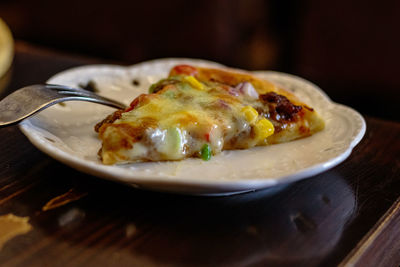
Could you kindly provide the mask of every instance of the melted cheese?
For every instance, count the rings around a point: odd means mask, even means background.
[[[116,161],[149,160],[177,160],[192,156],[200,155],[202,145],[209,144],[213,154],[219,154],[221,150],[235,148],[240,141],[242,148],[254,146],[263,141],[256,138],[261,135],[263,140],[270,134],[256,135],[258,129],[253,129],[261,118],[255,110],[249,106],[255,99],[246,95],[232,94],[232,87],[210,82],[206,83],[199,81],[191,76],[174,77],[173,83],[165,85],[159,92],[145,96],[139,104],[129,112],[124,112],[121,117],[106,129],[102,135],[109,145],[103,146],[102,152],[103,162],[112,164]],[[119,145],[121,149],[113,149],[111,144]],[[138,138],[125,138],[129,135],[136,135]]]
[[[133,101],[130,108],[124,111],[117,111],[95,126],[103,143],[100,153],[103,163],[108,164],[141,161],[178,160],[190,157],[200,157],[207,161],[211,154],[215,155],[226,149],[245,149],[260,145],[265,145],[285,142],[308,136],[324,128],[324,122],[313,109],[300,102],[294,95],[268,82],[246,73],[219,70],[180,65],[171,69],[170,77],[161,80],[150,87],[149,94],[142,94]]]

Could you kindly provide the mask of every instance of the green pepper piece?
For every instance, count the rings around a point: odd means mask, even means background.
[[[211,146],[210,148],[209,144],[204,144],[201,149],[200,153],[201,157],[204,161],[207,161],[211,159],[211,154],[212,156],[211,150]]]
[[[158,83],[155,83],[151,85],[149,89],[149,92],[150,94],[154,92],[156,87],[157,87]]]
[[[151,85],[149,89],[149,93],[156,93],[161,90],[166,86],[170,84],[175,84],[179,82],[178,80],[174,79],[166,78],[168,79],[162,79],[155,83]]]

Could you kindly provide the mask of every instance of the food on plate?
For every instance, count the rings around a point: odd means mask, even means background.
[[[197,157],[207,160],[224,150],[243,149],[285,142],[309,136],[323,129],[324,122],[314,109],[301,102],[296,96],[289,92],[268,81],[246,72],[237,70],[208,68],[185,65],[179,65],[172,68],[168,77],[159,81],[151,86],[148,94],[142,94],[135,98],[126,110],[118,110],[96,125],[95,129],[99,134],[102,144],[99,154],[103,164],[149,161],[180,160],[191,157]]]

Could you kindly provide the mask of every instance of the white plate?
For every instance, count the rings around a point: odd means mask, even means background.
[[[206,162],[200,159],[194,158],[176,162],[154,162],[107,166],[100,162],[97,155],[101,143],[93,129],[94,125],[112,112],[112,108],[88,102],[67,102],[63,105],[56,105],[21,123],[19,127],[35,146],[52,157],[74,168],[92,175],[147,189],[194,194],[230,194],[270,187],[279,184],[283,184],[315,175],[335,166],[348,157],[354,147],[361,139],[365,132],[365,122],[361,115],[349,107],[334,103],[316,86],[305,80],[289,74],[258,70],[257,75],[268,79],[295,93],[305,102],[317,110],[326,122],[326,129],[310,137],[282,144],[254,148],[246,150],[226,151]],[[185,59],[161,59],[127,67],[106,65],[94,65],[75,68],[60,73],[49,79],[49,83],[69,85],[74,87],[92,80],[96,83],[101,95],[115,99],[128,104],[140,93],[146,93],[150,84],[167,75],[170,68],[177,64],[187,64],[211,66],[222,66],[216,63],[199,60]],[[136,86],[131,82],[138,79],[140,85]]]

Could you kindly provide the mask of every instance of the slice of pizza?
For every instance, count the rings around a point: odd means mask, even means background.
[[[312,108],[303,103],[291,93],[280,88],[270,82],[243,71],[197,67],[186,65],[179,65],[172,68],[168,77],[159,81],[151,86],[148,94],[139,95],[130,105],[129,109],[117,111],[96,125],[95,129],[103,143],[99,153],[103,164],[148,161],[180,160],[190,157],[199,157],[208,161],[212,155],[219,154],[222,150],[245,149],[253,147],[285,142],[312,135],[324,128],[324,122]]]

